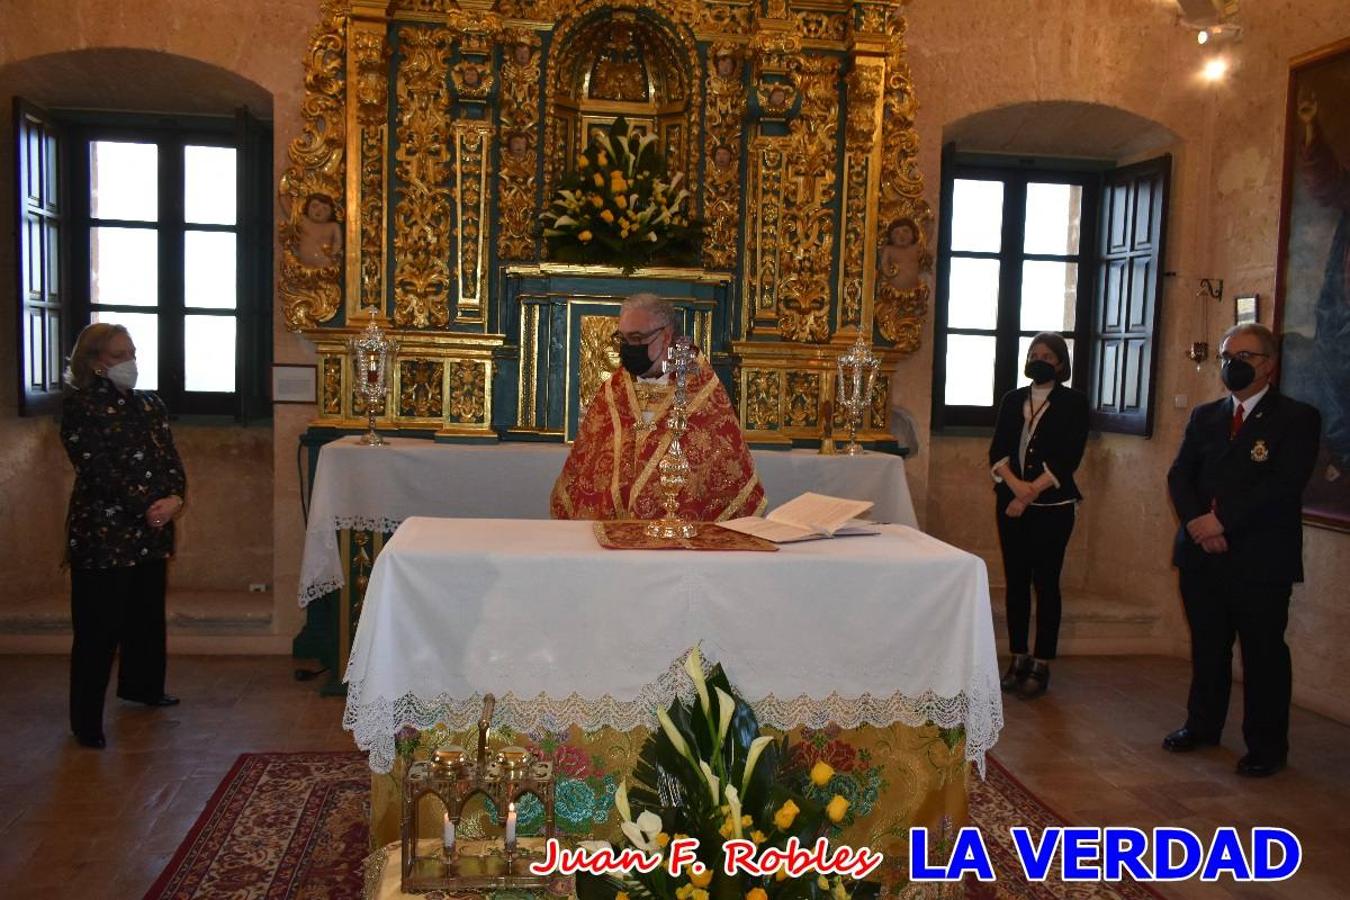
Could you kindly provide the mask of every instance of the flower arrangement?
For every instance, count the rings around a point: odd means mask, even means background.
[[[786,849],[792,842],[808,848],[848,816],[849,801],[837,793],[823,804],[795,790],[785,770],[792,754],[787,740],[761,734],[753,710],[735,695],[719,664],[705,677],[697,647],[686,658],[685,668],[694,684],[696,699],[688,705],[677,699],[668,710],[657,710],[660,729],[646,739],[630,782],[621,784],[614,798],[624,839],[635,849],[662,856],[664,863],[648,872],[612,872],[605,875],[577,874],[576,892],[579,900],[871,900],[881,891],[879,883],[811,873],[793,877],[782,867],[770,874],[723,873],[724,842],[734,839],[753,842],[755,859],[765,860],[765,851]],[[672,876],[667,855],[673,841],[696,837],[702,871],[689,864]],[[835,771],[826,761],[817,760],[807,775],[818,789],[830,783]]]
[[[626,120],[619,116],[605,135],[593,138],[540,220],[549,258],[563,262],[618,265],[626,274],[654,259],[687,264],[697,260],[703,225],[689,213],[690,193],[681,187],[681,173],[668,181],[664,161],[655,135],[632,134]]]

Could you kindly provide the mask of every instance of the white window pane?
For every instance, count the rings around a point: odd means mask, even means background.
[[[1025,376],[1025,365],[1033,336],[1024,336],[1019,339],[1018,358],[1020,362],[1017,378],[1017,387],[1022,387],[1030,384],[1030,379]],[[1073,354],[1074,344],[1074,339],[1070,337],[1065,337],[1071,359]],[[1064,384],[1073,386],[1073,375],[1071,366],[1071,377]]]
[[[993,405],[995,344],[994,336],[981,336],[949,334],[947,340],[945,399],[947,405],[989,406]]]
[[[1078,273],[1077,264],[1047,261],[1024,261],[1023,272],[1019,331],[1074,331]]]
[[[1080,185],[1030,183],[1027,187],[1024,251],[1030,254],[1074,255],[1079,252],[1081,197],[1082,190]]]
[[[1002,182],[961,179],[955,179],[952,206],[952,250],[984,252],[998,252],[1001,247],[1002,213],[1004,187]]]
[[[948,327],[959,328],[995,329],[997,321],[1000,264],[998,260],[951,257],[950,264],[948,314]]]
[[[184,319],[185,391],[200,391],[234,392],[235,388],[236,344],[236,319],[232,316],[186,315]]]
[[[104,322],[123,325],[127,330],[136,350],[138,376],[136,388],[143,390],[158,390],[158,316],[153,313],[136,313],[102,310],[93,310],[91,317],[91,322]]]
[[[145,306],[156,306],[158,297],[158,235],[155,229],[143,228],[95,227],[90,229],[90,297],[92,303]]]
[[[116,219],[153,222],[157,220],[158,204],[158,147],[153,144],[100,141],[90,143],[90,208],[92,217],[102,219]]]
[[[184,185],[185,219],[187,223],[232,225],[236,223],[236,149],[227,147],[193,146],[184,147]]]
[[[184,275],[185,303],[186,307],[229,309],[236,308],[236,234],[228,232],[205,232],[188,230],[184,237]]]

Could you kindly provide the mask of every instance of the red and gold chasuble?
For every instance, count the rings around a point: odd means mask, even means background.
[[[570,453],[551,493],[551,515],[558,519],[612,520],[619,519],[657,520],[664,515],[658,467],[672,439],[665,421],[673,400],[674,384],[638,383],[626,370],[620,369],[599,390],[587,410]],[[688,428],[681,442],[690,466],[690,476],[679,498],[678,515],[689,521],[717,521],[761,513],[765,505],[764,492],[729,399],[715,373],[704,359],[699,360],[699,369],[688,378]]]

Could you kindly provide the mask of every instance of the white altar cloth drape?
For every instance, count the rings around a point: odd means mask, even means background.
[[[569,448],[563,444],[519,442],[489,445],[442,444],[411,438],[389,438],[390,446],[374,448],[359,444],[357,436],[346,436],[322,446],[318,457],[302,559],[298,595],[300,606],[341,587],[345,580],[335,532],[345,528],[391,530],[410,516],[540,519],[549,518],[549,495]],[[820,455],[814,451],[755,450],[752,454],[771,509],[806,491],[874,502],[871,519],[917,527],[901,457],[873,452],[856,457]]]
[[[654,710],[690,685],[677,663],[697,644],[708,658],[722,662],[731,681],[756,710],[763,724],[779,728],[933,723],[966,729],[968,758],[981,763],[1003,724],[986,569],[982,559],[904,526],[884,526],[881,534],[785,545],[777,552],[613,551],[600,548],[588,522],[413,518],[405,520],[376,560],[346,672],[348,695],[344,722],[377,771],[388,771],[394,759],[394,734],[401,726],[468,728],[477,720],[485,692],[497,695],[495,724],[529,731],[655,725]]]

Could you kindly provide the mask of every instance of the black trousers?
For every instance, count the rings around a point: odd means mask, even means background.
[[[998,527],[1006,580],[1006,614],[1011,652],[1027,654],[1033,585],[1036,593],[1036,632],[1034,657],[1045,660],[1056,658],[1062,606],[1060,579],[1067,546],[1074,527],[1076,512],[1075,504],[1028,507],[1021,517],[1006,516],[1006,504],[999,500],[1000,507],[997,511]]]
[[[1205,737],[1219,738],[1227,715],[1231,688],[1232,652],[1235,636],[1241,646],[1244,677],[1243,735],[1249,752],[1263,761],[1284,761],[1287,756],[1292,677],[1290,652],[1284,638],[1291,592],[1291,585],[1257,585],[1225,574],[1221,560],[1184,568],[1180,572],[1180,587],[1191,633],[1192,679],[1189,693],[1187,727]]]
[[[113,660],[120,646],[117,696],[138,700],[160,697],[164,692],[166,661],[165,592],[166,582],[166,561],[160,560],[125,568],[97,570],[72,570],[72,622],[74,635],[71,658],[70,721],[73,732],[92,735],[102,733],[103,709]]]

